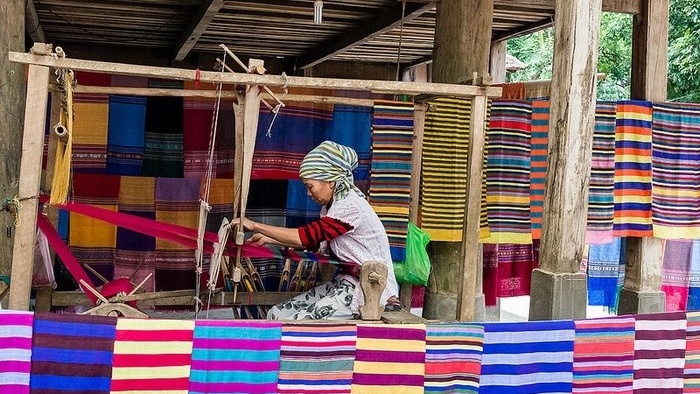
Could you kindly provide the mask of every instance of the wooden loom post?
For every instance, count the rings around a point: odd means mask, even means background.
[[[487,98],[483,96],[474,96],[472,100],[472,109],[469,133],[468,152],[469,159],[467,168],[468,182],[466,193],[465,218],[463,227],[462,238],[457,302],[457,321],[473,321],[475,314],[475,303],[479,257],[479,232],[481,197],[481,188],[483,165],[483,153],[485,141],[485,126],[487,106]]]
[[[244,128],[243,141],[243,156],[241,200],[241,208],[240,217],[245,217],[252,167],[253,155],[255,147],[259,116],[261,97],[260,90],[258,85],[248,85],[246,88],[245,103],[243,111],[244,117],[243,124]],[[265,64],[261,59],[249,59],[248,68],[261,67]]]
[[[38,199],[41,179],[41,165],[44,141],[44,135],[48,97],[49,67],[30,65],[29,69],[21,157],[18,195],[21,205],[17,213],[21,221],[16,230],[16,236],[13,247],[13,255],[11,273],[11,282],[9,298],[9,309],[20,310],[28,310],[31,286],[32,270],[34,255],[34,245],[36,237],[36,226]]]

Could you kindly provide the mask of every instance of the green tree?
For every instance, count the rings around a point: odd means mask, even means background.
[[[700,46],[700,2],[696,0],[671,0],[669,30],[669,71],[668,98],[672,101],[700,103],[700,54],[698,50]]]

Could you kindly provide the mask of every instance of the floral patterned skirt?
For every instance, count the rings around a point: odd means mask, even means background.
[[[283,302],[272,307],[267,314],[267,319],[280,320],[328,319],[331,320],[348,320],[357,318],[357,315],[352,312],[351,305],[356,293],[356,285],[341,275],[330,281],[316,287],[289,300]]]

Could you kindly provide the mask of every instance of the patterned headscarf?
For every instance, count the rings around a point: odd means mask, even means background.
[[[352,170],[356,168],[358,164],[358,157],[356,153],[352,148],[327,140],[323,142],[307,154],[302,161],[300,166],[299,173],[300,178],[318,180],[331,182],[335,182],[334,198],[343,199],[351,189],[360,196],[364,197],[363,193],[354,185]]]

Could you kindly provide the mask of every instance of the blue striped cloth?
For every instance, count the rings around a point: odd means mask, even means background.
[[[107,174],[140,176],[143,161],[144,149],[146,106],[146,98],[125,96],[111,95],[109,99],[109,113],[106,170]]]
[[[197,320],[195,324],[190,377],[189,393],[276,393],[279,367],[282,325],[276,322],[246,322],[203,320]]]
[[[484,324],[484,340],[480,386],[480,394],[491,394],[514,393],[523,394],[560,393],[571,393],[573,388],[573,356],[575,327],[573,321],[541,321],[543,322],[489,323]]]
[[[30,388],[32,393],[53,392],[88,393],[93,394],[110,392],[113,352],[116,329],[116,317],[64,314],[35,313],[32,346]]]

